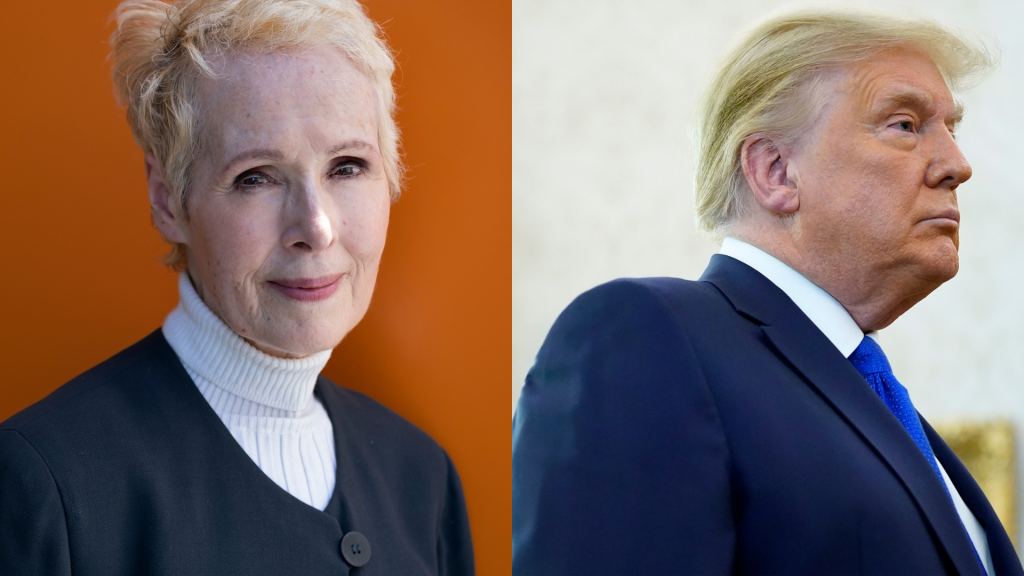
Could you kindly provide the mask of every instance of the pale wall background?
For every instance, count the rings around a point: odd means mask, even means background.
[[[663,275],[697,279],[717,245],[697,232],[692,210],[692,134],[696,101],[716,62],[745,30],[772,13],[808,2],[729,0],[513,0],[513,399],[555,316],[580,292],[616,277]],[[1002,51],[1001,67],[984,83],[961,96],[968,112],[958,136],[975,176],[958,190],[962,213],[960,274],[881,333],[881,341],[900,380],[907,386],[918,409],[932,421],[965,417],[1010,417],[1018,427],[1018,446],[1024,446],[1024,407],[1024,188],[1021,177],[1024,165],[1024,3],[1014,0],[958,0],[906,1],[862,0],[858,5],[929,18],[964,31]]]

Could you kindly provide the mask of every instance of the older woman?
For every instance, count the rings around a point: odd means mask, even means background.
[[[424,433],[369,398],[334,385],[319,374],[337,343],[362,319],[370,300],[385,240],[390,204],[399,194],[402,173],[393,114],[392,59],[375,26],[354,0],[126,0],[119,8],[112,43],[114,78],[135,138],[143,150],[153,222],[172,249],[167,263],[179,270],[180,303],[159,330],[0,425],[0,574],[389,574],[472,574],[474,561],[459,478],[445,452]]]

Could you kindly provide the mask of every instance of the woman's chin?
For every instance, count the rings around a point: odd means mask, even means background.
[[[295,359],[304,358],[316,353],[334,347],[332,346],[327,346],[318,349],[313,346],[306,346],[289,343],[273,345],[267,343],[246,338],[246,341],[256,349],[270,356],[287,359]]]
[[[348,292],[340,290],[331,297],[319,302],[301,302],[279,296],[262,300],[257,313],[250,313],[248,318],[238,318],[247,330],[234,330],[257,349],[272,356],[284,358],[300,358],[335,348],[347,334],[363,318],[365,307],[354,307],[350,298],[346,298]]]
[[[278,333],[262,335],[256,338],[244,338],[247,342],[257,349],[271,356],[282,358],[303,358],[336,347],[348,332],[337,327],[326,327],[319,329],[311,329],[307,327],[295,333]]]

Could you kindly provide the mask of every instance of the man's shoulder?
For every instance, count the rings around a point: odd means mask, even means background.
[[[589,327],[617,325],[643,330],[645,326],[671,324],[681,328],[691,327],[698,330],[707,324],[718,324],[724,315],[734,314],[735,310],[729,302],[713,284],[703,281],[694,281],[668,277],[650,277],[646,278],[620,278],[595,287],[578,296],[560,315],[553,329],[569,326],[585,329]]]
[[[146,337],[62,385],[42,399],[19,412],[0,424],[0,430],[14,430],[31,437],[35,432],[65,428],[70,422],[81,423],[83,419],[103,419],[118,412],[119,404],[132,402],[125,394],[127,387],[159,369],[159,365],[166,360],[167,353],[173,354],[160,331],[156,330]]]
[[[622,301],[653,299],[658,299],[668,302],[691,302],[696,304],[709,298],[714,298],[717,291],[708,283],[701,281],[688,280],[672,277],[642,277],[638,278],[619,278],[597,286],[583,293],[579,298],[596,299],[611,299]]]

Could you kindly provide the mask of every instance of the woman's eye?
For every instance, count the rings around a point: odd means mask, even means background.
[[[334,169],[333,175],[340,176],[354,176],[360,174],[362,171],[362,167],[354,163],[346,163],[338,166]]]
[[[248,174],[240,177],[237,181],[238,184],[248,187],[258,186],[267,183],[267,178],[259,174]]]

